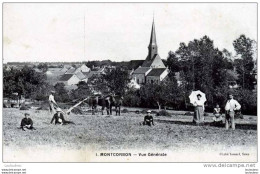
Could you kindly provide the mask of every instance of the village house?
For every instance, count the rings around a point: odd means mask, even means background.
[[[79,65],[75,67],[71,67],[64,73],[67,74],[77,74],[79,72],[84,72],[85,73],[90,71],[90,68],[89,68],[84,64],[80,65]]]
[[[81,80],[77,75],[73,74],[65,74],[59,79],[58,83],[64,83],[66,87],[67,86],[74,85],[78,84]]]

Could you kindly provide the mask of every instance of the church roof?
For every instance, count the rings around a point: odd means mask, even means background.
[[[159,76],[167,69],[165,68],[155,68],[153,69],[149,72],[147,76]]]
[[[132,73],[135,74],[144,74],[152,68],[148,67],[139,67]]]
[[[166,68],[162,60],[158,54],[155,54],[153,58],[151,59],[153,60],[150,60],[146,59],[143,63],[142,67],[146,67],[159,68]]]

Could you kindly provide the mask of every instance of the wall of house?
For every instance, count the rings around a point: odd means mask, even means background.
[[[77,76],[73,75],[67,82],[67,85],[73,85],[78,84],[78,83],[80,80]]]
[[[145,74],[132,74],[133,78],[134,79],[135,79],[138,84],[145,83]]]
[[[160,84],[160,77],[158,76],[147,76],[146,78],[146,82],[149,83],[153,83]]]
[[[160,79],[161,82],[169,73],[169,70],[167,69],[161,74]]]
[[[63,83],[66,87],[68,85],[68,81],[59,81],[56,83]]]
[[[81,71],[84,72],[89,72],[90,71],[90,67],[89,69],[86,65],[82,65],[80,68]]]

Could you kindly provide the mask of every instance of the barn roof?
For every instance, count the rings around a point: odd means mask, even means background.
[[[75,74],[65,74],[62,76],[61,77],[59,80],[60,81],[67,81]]]
[[[77,70],[75,68],[71,67],[67,72],[66,70],[66,74],[72,74]]]
[[[85,77],[87,76],[83,73],[81,72],[77,72],[79,73],[76,73],[77,77],[82,80],[83,79],[87,78]]]
[[[149,72],[147,76],[159,76],[167,69],[165,68],[155,68],[153,69]]]

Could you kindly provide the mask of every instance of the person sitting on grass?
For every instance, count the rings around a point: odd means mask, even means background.
[[[58,109],[57,107],[56,112],[53,117],[51,121],[51,125],[53,122],[53,120],[55,125],[58,124],[62,125],[69,124],[76,124],[74,122],[65,120],[63,114],[62,115],[62,111],[59,107]]]
[[[25,118],[22,119],[20,127],[24,132],[26,127],[26,129],[28,129],[32,130],[36,130],[33,126],[33,122],[31,118],[29,118],[30,114],[28,113],[23,114],[25,115]]]
[[[213,119],[214,123],[222,123],[223,121],[222,113],[221,109],[218,104],[217,104],[215,108],[214,107],[213,115],[214,115]]]
[[[144,125],[148,125],[149,126],[154,125],[153,118],[151,115],[151,111],[149,110],[148,109],[147,114],[144,118],[143,126]]]

